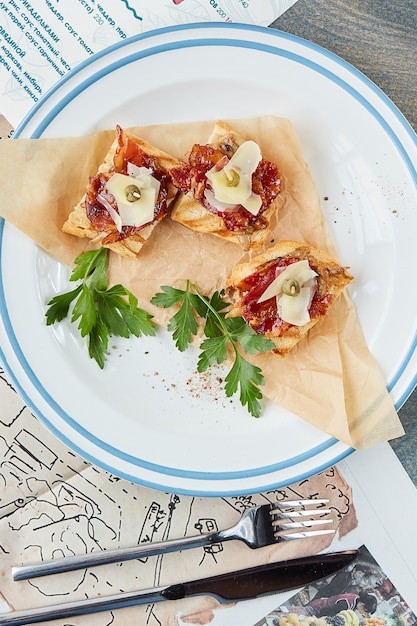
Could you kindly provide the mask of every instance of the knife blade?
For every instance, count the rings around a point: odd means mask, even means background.
[[[72,617],[139,605],[164,601],[174,601],[197,595],[213,595],[222,603],[256,598],[265,595],[298,588],[331,575],[352,562],[358,555],[358,550],[347,550],[347,551],[328,553],[271,563],[186,582],[174,584],[167,587],[159,587],[131,592],[127,592],[100,597],[19,611],[14,611],[0,615],[0,625],[17,626]]]

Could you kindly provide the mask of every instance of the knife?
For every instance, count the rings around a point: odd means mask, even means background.
[[[328,553],[266,564],[232,572],[163,587],[152,588],[140,591],[128,592],[19,611],[14,611],[0,615],[0,625],[19,626],[58,619],[67,618],[99,612],[164,601],[173,601],[196,595],[213,595],[222,603],[256,598],[261,596],[298,588],[331,575],[352,562],[358,555],[357,549],[347,551]]]

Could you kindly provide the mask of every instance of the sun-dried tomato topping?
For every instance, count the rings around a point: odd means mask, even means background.
[[[236,211],[220,211],[209,203],[204,193],[206,188],[212,190],[206,174],[212,167],[218,165],[220,170],[225,164],[224,160],[229,158],[232,154],[226,155],[222,149],[207,145],[195,144],[189,154],[188,163],[184,163],[181,167],[173,168],[170,173],[174,185],[185,194],[192,190],[195,199],[201,203],[206,209],[220,216],[223,220],[226,228],[231,231],[251,231],[263,229],[267,225],[262,215],[280,193],[281,189],[281,177],[277,165],[269,161],[261,160],[252,176],[252,190],[261,197],[262,203],[260,210],[255,216],[239,204]]]
[[[112,229],[112,232],[102,242],[107,243],[118,241],[137,233],[150,223],[138,227],[130,226],[123,226],[122,232],[117,231],[116,227],[108,211],[98,196],[102,196],[118,212],[117,204],[113,195],[105,190],[105,184],[113,173],[127,174],[128,162],[140,167],[145,167],[149,169],[152,176],[160,181],[160,187],[154,211],[154,221],[160,221],[167,213],[168,186],[170,181],[170,176],[164,169],[160,167],[156,158],[145,153],[135,141],[123,131],[121,127],[117,125],[117,137],[118,143],[113,160],[113,166],[109,174],[99,173],[90,177],[86,192],[85,203],[87,216],[94,228],[99,231]]]
[[[284,257],[265,265],[263,268],[247,277],[237,286],[242,293],[242,316],[249,325],[259,334],[272,333],[277,337],[285,333],[293,325],[283,320],[279,316],[275,296],[259,304],[258,300],[276,277],[278,272],[293,263],[303,259],[296,257]],[[311,319],[316,319],[325,315],[333,300],[333,296],[328,293],[322,293],[318,287],[313,296],[309,311]],[[310,266],[317,271],[313,266],[310,261]]]

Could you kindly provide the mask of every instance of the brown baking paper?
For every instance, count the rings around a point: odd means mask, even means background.
[[[403,429],[379,368],[367,347],[349,291],[345,290],[326,318],[314,327],[285,359],[266,353],[252,358],[262,369],[266,382],[262,390],[265,396],[331,435],[355,448],[366,448],[402,435]],[[85,137],[50,139],[20,139],[0,143],[0,164],[3,180],[0,193],[0,214],[60,261],[70,264],[91,243],[62,233],[61,227],[72,208],[83,194],[88,176],[94,173],[106,154],[115,135],[114,129]],[[214,236],[193,232],[167,218],[160,223],[144,246],[138,260],[130,260],[111,253],[110,264],[111,282],[120,282],[137,294],[141,306],[153,314],[157,323],[164,324],[172,313],[153,307],[149,301],[162,285],[184,287],[184,279],[192,279],[206,295],[224,287],[227,276],[235,264],[249,258],[238,246]],[[284,184],[271,242],[286,239],[305,241],[337,257],[321,208],[319,197],[293,127],[286,118],[266,117],[228,121],[244,137],[259,142],[264,157],[277,163],[283,176]],[[213,121],[139,127],[128,130],[174,156],[182,159],[194,142],[205,143],[213,127]]]

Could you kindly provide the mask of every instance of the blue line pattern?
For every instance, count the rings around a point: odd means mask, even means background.
[[[127,0],[121,0],[126,6],[127,9],[132,12],[135,18],[141,21],[143,20],[143,18],[137,14],[136,10],[132,7],[129,4]]]

